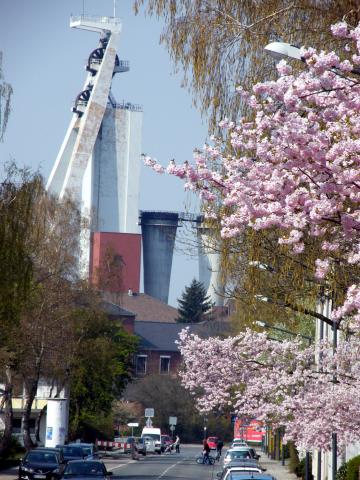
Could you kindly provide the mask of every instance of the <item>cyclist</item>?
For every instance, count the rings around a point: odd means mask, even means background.
[[[208,463],[209,463],[209,456],[210,450],[211,450],[209,445],[208,444],[206,439],[204,439],[203,442],[203,464]]]

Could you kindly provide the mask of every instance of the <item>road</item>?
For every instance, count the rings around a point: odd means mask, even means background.
[[[113,472],[113,479],[130,480],[217,480],[216,473],[221,470],[218,465],[212,466],[196,464],[195,459],[201,452],[201,446],[190,446],[186,445],[181,447],[180,454],[147,455],[146,457],[141,457],[139,461],[127,461],[103,459],[108,470]]]

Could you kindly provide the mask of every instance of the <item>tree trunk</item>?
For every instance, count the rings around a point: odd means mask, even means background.
[[[40,442],[41,442],[40,435],[40,430],[41,420],[43,416],[47,410],[47,405],[45,405],[38,414],[35,420],[35,439],[37,443]]]
[[[35,379],[30,381],[24,381],[25,404],[23,413],[22,418],[22,426],[24,447],[29,450],[35,447],[35,445],[31,438],[30,431],[30,421],[32,406],[34,399],[36,395],[38,382]]]
[[[7,366],[5,370],[5,374],[6,382],[5,380],[4,392],[2,402],[4,414],[4,422],[5,428],[2,436],[0,442],[0,456],[3,456],[9,448],[11,443],[13,424],[12,394],[13,387],[12,382],[12,375],[11,368]]]

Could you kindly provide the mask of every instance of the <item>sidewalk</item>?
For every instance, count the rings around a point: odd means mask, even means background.
[[[261,466],[267,469],[266,473],[273,475],[277,480],[299,480],[295,474],[289,472],[287,466],[283,466],[280,461],[271,459],[263,452],[259,452],[261,455],[260,461]]]

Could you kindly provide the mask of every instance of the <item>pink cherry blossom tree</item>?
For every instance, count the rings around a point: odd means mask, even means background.
[[[181,332],[179,345],[184,361],[184,368],[180,374],[185,387],[195,396],[199,410],[205,413],[211,410],[220,411],[232,410],[245,417],[256,417],[275,426],[286,426],[286,439],[293,439],[297,446],[307,449],[315,447],[327,450],[331,449],[331,433],[337,430],[339,446],[360,439],[360,420],[358,414],[360,403],[360,347],[359,343],[342,342],[334,355],[331,347],[326,340],[317,346],[318,362],[314,362],[314,351],[312,346],[304,348],[300,340],[279,342],[267,338],[264,333],[258,333],[248,330],[234,337],[224,339],[214,338],[203,339],[191,333],[186,329]]]
[[[358,269],[360,257],[360,137],[360,25],[350,29],[346,23],[340,22],[332,27],[333,34],[348,41],[342,55],[303,49],[304,69],[300,74],[293,74],[291,66],[282,60],[278,65],[279,80],[256,84],[251,93],[240,88],[236,89],[253,112],[252,118],[241,118],[236,122],[225,119],[221,125],[228,133],[226,141],[215,138],[194,155],[195,164],[177,165],[172,160],[166,169],[150,157],[145,157],[145,163],[161,173],[167,172],[184,180],[186,188],[195,192],[206,202],[206,215],[210,218],[220,218],[222,237],[227,238],[240,236],[246,227],[257,230],[276,228],[279,233],[278,242],[289,246],[295,256],[305,251],[307,238],[315,238],[321,243],[321,254],[315,261],[316,277],[326,283],[327,276],[342,263]],[[331,432],[337,431],[340,445],[360,438],[360,423],[357,412],[360,406],[359,343],[360,327],[360,284],[349,284],[345,301],[332,313],[332,321],[350,328],[354,334],[350,339],[343,339],[335,354],[326,342],[316,345],[317,362],[314,361],[314,348],[302,348],[301,342],[274,342],[255,332],[247,331],[236,337],[223,340],[215,338],[203,340],[184,331],[181,337],[180,348],[184,358],[183,383],[198,399],[198,407],[203,410],[215,408],[234,408],[239,414],[256,416],[277,425],[285,425],[287,438],[292,438],[298,446],[330,449]]]

